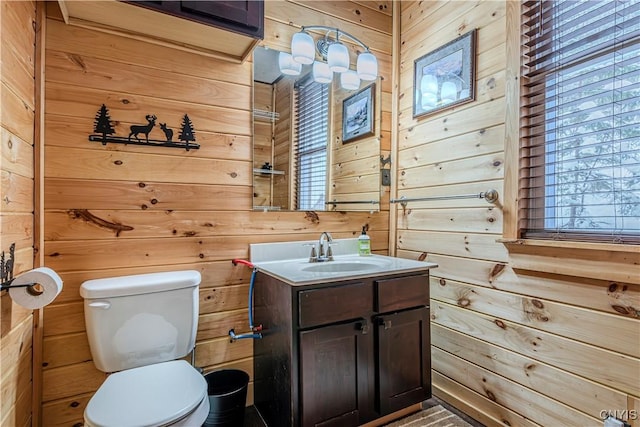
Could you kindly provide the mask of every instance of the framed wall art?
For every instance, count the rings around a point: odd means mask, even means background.
[[[343,143],[349,142],[362,137],[374,135],[374,98],[375,84],[371,84],[343,101],[342,139]]]
[[[433,113],[457,105],[475,100],[475,61],[476,29],[467,33],[414,61],[414,87],[413,114],[414,118]]]

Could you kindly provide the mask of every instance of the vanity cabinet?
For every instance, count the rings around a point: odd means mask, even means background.
[[[420,272],[304,285],[291,285],[265,273],[258,272],[254,292],[254,321],[263,326],[263,339],[254,341],[254,404],[270,427],[279,426],[357,426],[431,397],[429,314],[429,290],[428,269]]]

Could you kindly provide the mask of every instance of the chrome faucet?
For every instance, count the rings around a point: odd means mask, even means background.
[[[331,247],[332,241],[333,243],[332,237],[329,233],[325,231],[320,235],[319,242],[319,247],[317,260],[318,262],[327,261],[333,261],[333,256]],[[325,237],[326,239],[326,251],[325,248]]]

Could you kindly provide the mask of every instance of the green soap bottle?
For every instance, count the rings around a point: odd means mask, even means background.
[[[371,255],[371,249],[370,238],[366,233],[365,225],[364,227],[363,225],[361,234],[358,238],[358,252],[360,256],[367,256]]]

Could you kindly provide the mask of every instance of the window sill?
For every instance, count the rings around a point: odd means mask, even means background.
[[[640,246],[634,245],[557,241],[522,239],[498,239],[498,243],[504,243],[509,253],[509,263],[513,269],[599,279],[615,282],[635,283],[640,285]]]

